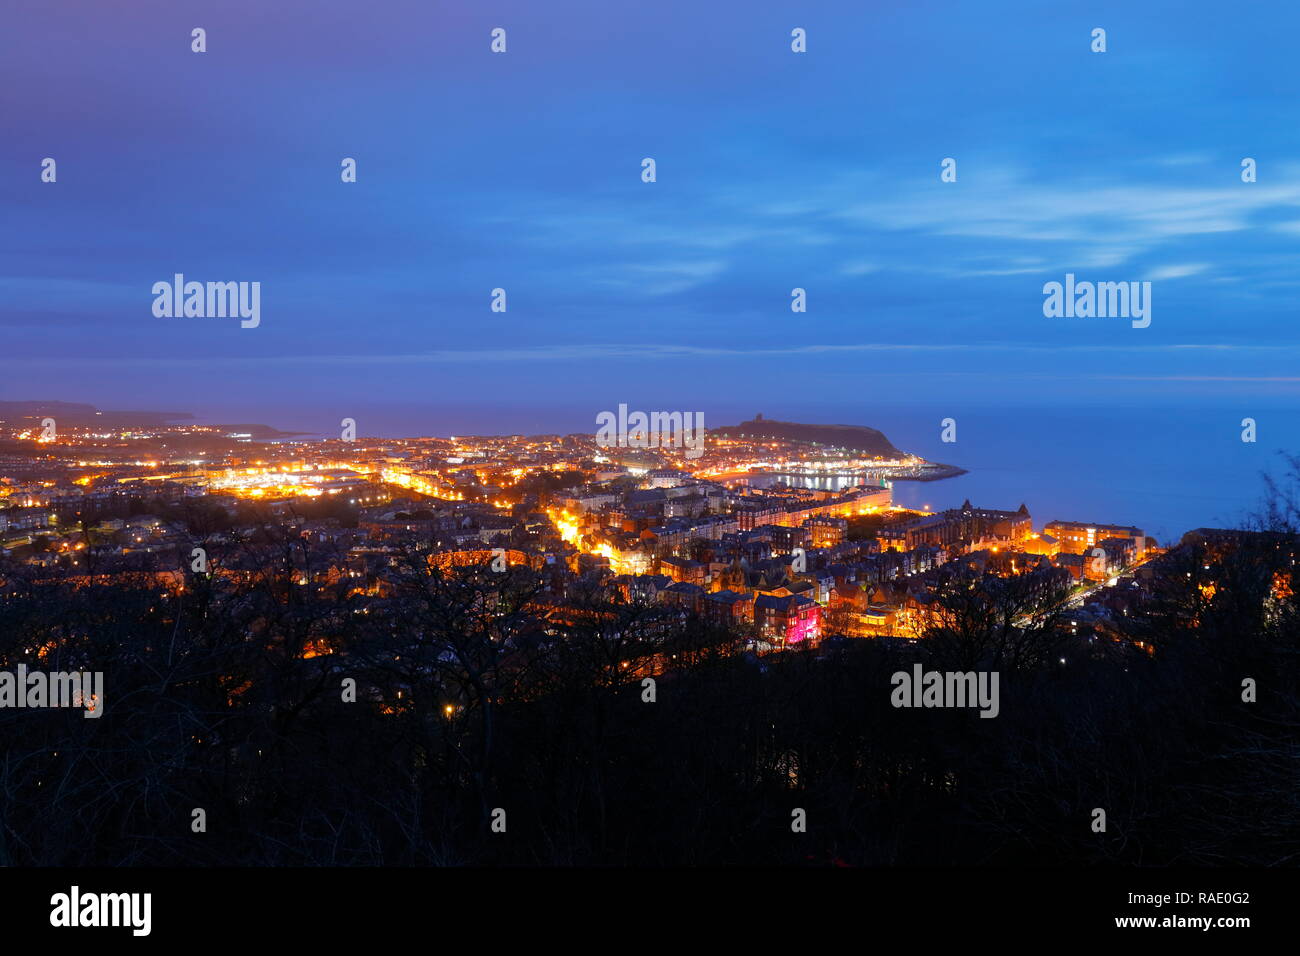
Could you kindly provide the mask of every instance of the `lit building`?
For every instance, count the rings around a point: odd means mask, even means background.
[[[1032,534],[1032,520],[1024,504],[1015,512],[973,508],[968,499],[960,508],[946,510],[940,513],[917,518],[904,525],[906,551],[923,546],[941,547],[951,551],[955,548],[968,547],[978,541],[1004,541],[1010,543],[1021,543]]]
[[[814,600],[798,595],[781,596],[761,594],[754,601],[754,620],[762,637],[769,642],[791,644],[818,639],[820,635],[821,608]]]
[[[1044,527],[1044,533],[1058,540],[1060,552],[1079,554],[1091,551],[1106,539],[1127,539],[1132,541],[1134,545],[1135,559],[1140,560],[1144,555],[1146,542],[1144,532],[1137,527],[1054,520]]]

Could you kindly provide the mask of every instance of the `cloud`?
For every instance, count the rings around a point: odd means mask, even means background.
[[[658,343],[614,345],[590,345],[578,344],[507,348],[430,350],[422,352],[355,354],[312,354],[216,356],[161,358],[141,356],[119,359],[97,357],[55,356],[24,358],[23,366],[67,367],[81,365],[129,367],[316,365],[464,364],[469,365],[520,362],[598,362],[616,359],[648,360],[659,359],[677,360],[728,357],[746,358],[921,353],[971,354],[976,353],[1033,356],[1036,362],[1047,356],[1097,354],[1151,355],[1202,352],[1226,353],[1246,357],[1294,355],[1300,359],[1300,345],[1244,345],[1225,343],[1102,345],[1029,345],[996,342],[973,344],[947,343],[866,343],[787,345],[772,347],[716,347]]]
[[[1145,278],[1149,280],[1162,280],[1183,278],[1198,274],[1208,268],[1208,264],[1200,263],[1189,263],[1185,264],[1176,264],[1154,268],[1147,273]]]
[[[518,242],[554,249],[562,246],[597,263],[613,250],[633,250],[644,265],[629,267],[620,288],[652,294],[680,293],[708,280],[725,280],[752,263],[774,260],[793,265],[807,255],[823,259],[844,246],[853,250],[832,273],[846,280],[869,274],[977,279],[1095,269],[1144,268],[1151,279],[1187,278],[1210,268],[1199,260],[1167,262],[1172,256],[1222,254],[1219,272],[1233,273],[1233,256],[1240,249],[1239,269],[1257,279],[1283,275],[1283,264],[1253,255],[1253,238],[1232,236],[1262,229],[1300,237],[1300,170],[1279,167],[1271,184],[1242,184],[1226,173],[1222,185],[1187,185],[1178,171],[1203,157],[1148,159],[1143,179],[1116,184],[1097,181],[1094,173],[1044,182],[1012,164],[965,159],[959,183],[888,178],[881,169],[861,168],[794,184],[787,169],[725,188],[703,180],[682,185],[671,199],[652,204],[612,197],[588,206],[583,213],[550,207]],[[683,252],[699,251],[710,264],[707,277],[682,268]]]
[[[709,281],[723,272],[728,264],[724,259],[656,261],[652,259],[645,262],[616,264],[591,276],[595,283],[630,294],[653,295],[669,295],[687,291]]]
[[[858,276],[880,271],[882,267],[877,262],[859,261],[846,264],[840,270],[841,274],[848,276]]]

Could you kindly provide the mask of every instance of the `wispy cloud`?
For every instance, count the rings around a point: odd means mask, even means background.
[[[650,343],[642,345],[583,344],[487,349],[449,349],[418,352],[355,354],[312,354],[209,356],[186,358],[160,358],[140,356],[109,360],[103,358],[67,356],[23,359],[24,366],[66,367],[84,364],[136,367],[172,367],[186,365],[264,366],[362,365],[477,364],[526,362],[593,362],[622,359],[645,360],[682,360],[727,357],[746,358],[918,353],[1031,355],[1038,356],[1081,354],[1148,355],[1205,352],[1241,355],[1300,356],[1300,345],[1288,346],[1232,344],[1228,343],[1123,345],[1095,344],[1064,345],[999,343],[964,344],[946,343],[867,343],[784,345],[777,347],[715,347]]]
[[[1208,268],[1208,264],[1200,263],[1191,263],[1187,264],[1178,264],[1159,267],[1149,270],[1145,277],[1149,280],[1165,280],[1183,278],[1199,274]]]

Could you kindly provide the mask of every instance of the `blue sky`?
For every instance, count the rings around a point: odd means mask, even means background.
[[[106,407],[165,407],[303,428],[363,409],[404,429],[421,408],[436,409],[435,430],[587,428],[596,411],[618,407],[702,409],[715,424],[753,413],[872,421],[857,409],[875,403],[1240,404],[1290,408],[1300,392],[1300,332],[1294,318],[1300,248],[1300,165],[1294,4],[1171,3],[683,2],[305,2],[146,0],[95,8],[68,0],[11,0],[0,15],[0,196],[6,228],[0,231],[0,397],[80,399]],[[1139,331],[1120,319],[1045,319],[1042,286],[1069,273],[1096,281],[1152,280],[1153,325]],[[178,271],[190,279],[262,282],[262,326],[242,330],[237,320],[154,318],[150,288]],[[339,182],[341,158],[357,158],[358,183]],[[807,288],[808,313],[790,313],[790,289]],[[491,28],[508,30],[508,53],[489,52]],[[39,162],[57,158],[58,183],[40,183]],[[942,158],[958,159],[958,182],[939,182]],[[492,288],[507,289],[509,312],[489,312]],[[190,52],[192,27],[208,30],[208,53]],[[807,29],[808,53],[790,52],[791,28]],[[1259,182],[1241,183],[1240,161],[1257,159]],[[1107,29],[1107,53],[1089,51],[1092,28]],[[640,182],[644,156],[657,159],[658,182]]]

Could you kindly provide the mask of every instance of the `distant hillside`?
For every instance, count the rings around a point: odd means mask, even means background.
[[[192,421],[195,415],[187,412],[133,410],[101,410],[91,404],[36,400],[32,401],[0,401],[0,423],[32,423],[47,417],[53,418],[61,426],[103,426],[109,428],[155,428]],[[249,434],[254,440],[268,440],[295,436],[303,433],[282,431],[263,424],[215,424],[208,426],[229,433]]]
[[[34,418],[51,417],[70,425],[85,425],[100,424],[118,427],[130,426],[139,427],[164,425],[170,422],[192,419],[193,414],[178,412],[124,411],[100,410],[90,404],[40,400],[34,401],[0,401],[0,421],[20,421]]]
[[[888,458],[900,457],[906,454],[894,446],[882,432],[869,427],[837,424],[807,424],[761,419],[755,419],[732,426],[719,427],[711,430],[714,434],[726,437],[736,437],[766,439],[777,439],[810,443],[862,452],[872,456]]]

